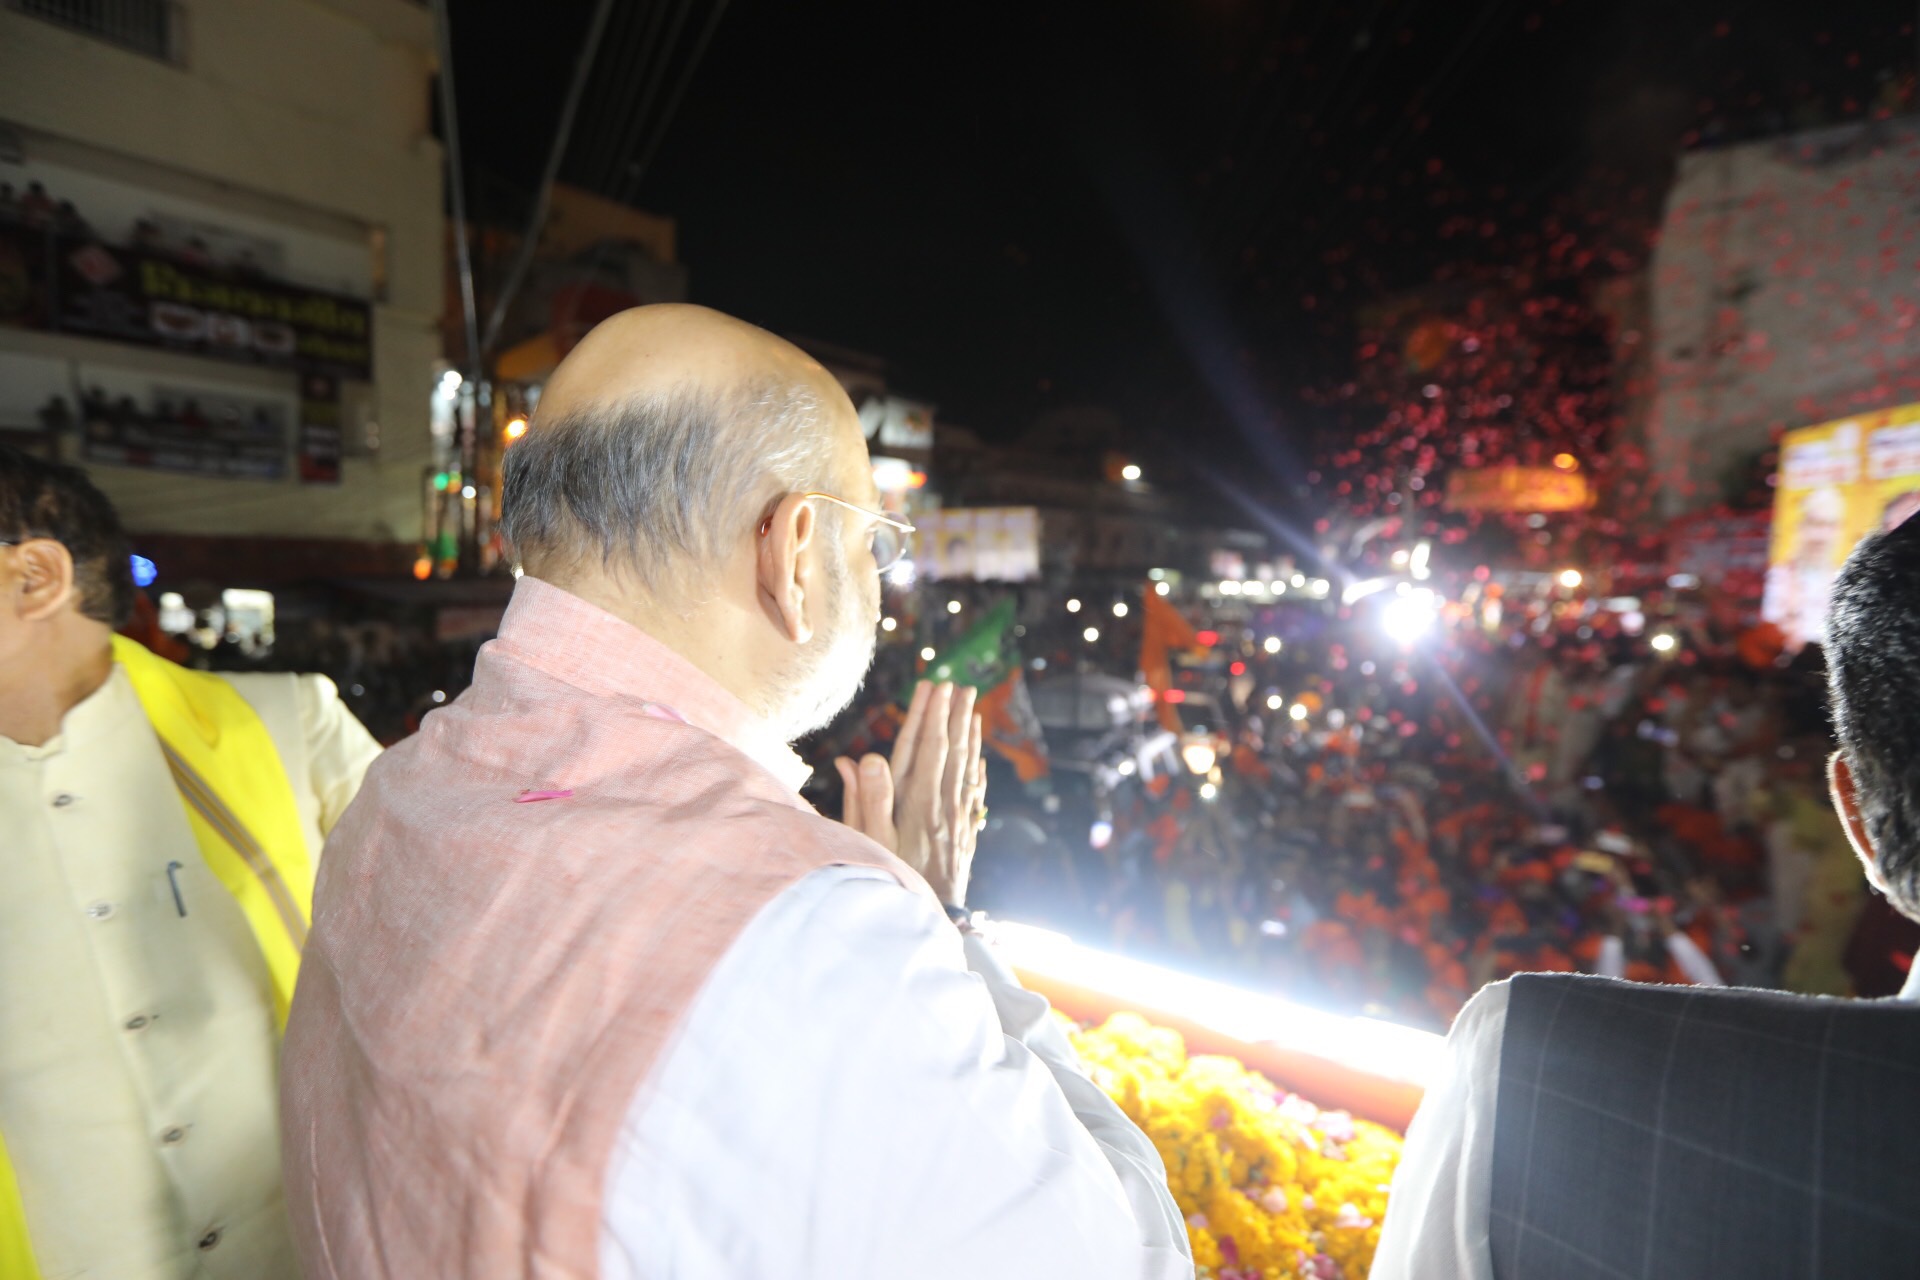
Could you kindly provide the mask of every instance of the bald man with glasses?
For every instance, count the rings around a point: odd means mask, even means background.
[[[1023,990],[968,922],[964,899],[985,783],[972,690],[921,686],[892,757],[845,761],[847,823],[824,820],[796,796],[809,771],[787,744],[830,721],[858,691],[873,656],[883,570],[912,529],[881,511],[857,414],[832,377],[789,343],[698,307],[670,306],[623,312],[591,332],[551,379],[532,429],[507,452],[503,525],[524,567],[498,637],[481,652],[472,687],[380,762],[328,847],[284,1060],[287,1193],[304,1262],[314,1277],[821,1277],[1191,1277],[1186,1233],[1155,1148],[1082,1072],[1042,999]]]

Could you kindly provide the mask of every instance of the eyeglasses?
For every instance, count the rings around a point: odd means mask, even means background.
[[[883,573],[903,559],[908,547],[908,536],[915,532],[915,526],[831,494],[820,492],[807,492],[799,496],[804,498],[825,500],[866,516],[874,522],[870,531],[870,549],[878,569]],[[771,513],[762,521],[758,531],[760,536],[766,536],[770,532],[772,517]]]

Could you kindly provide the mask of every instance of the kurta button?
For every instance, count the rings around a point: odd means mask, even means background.
[[[197,1242],[198,1249],[202,1251],[209,1251],[215,1248],[221,1240],[221,1232],[217,1229],[213,1229],[204,1234]]]
[[[163,1131],[160,1136],[161,1143],[168,1146],[177,1145],[184,1141],[187,1135],[187,1130],[179,1126],[173,1126]]]
[[[68,807],[75,802],[76,797],[69,793],[59,793],[53,797],[52,802],[55,808],[60,808]]]
[[[124,1022],[125,1029],[129,1031],[137,1031],[148,1025],[149,1019],[144,1015],[137,1015]]]
[[[89,905],[86,909],[86,914],[96,920],[106,920],[114,914],[114,904],[103,901]]]

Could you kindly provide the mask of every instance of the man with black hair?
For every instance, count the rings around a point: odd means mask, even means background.
[[[1920,1257],[1920,1170],[1911,1153],[1920,1148],[1920,974],[1910,974],[1899,1000],[1842,1000],[1731,988],[1661,987],[1577,975],[1524,974],[1481,990],[1456,1019],[1444,1059],[1410,1128],[1371,1275],[1376,1280],[1428,1277],[1516,1280],[1914,1276]],[[1824,632],[1838,750],[1829,767],[1833,800],[1871,881],[1901,913],[1920,920],[1920,519],[1863,540],[1832,585]]]
[[[212,675],[184,669],[115,634],[136,598],[127,542],[111,504],[80,472],[0,446],[0,903],[0,1278],[19,1280],[87,1275],[152,1280],[207,1276],[270,1280],[298,1277],[282,1199],[276,1106],[279,1042],[309,919],[313,870],[324,836],[344,811],[379,748],[320,675]]]
[[[1832,712],[1839,746],[1829,765],[1832,795],[1851,844],[1865,866],[1868,879],[1901,914],[1920,921],[1920,519],[1910,518],[1868,538],[1858,546],[1836,581],[1826,629]],[[1920,1000],[1920,963],[1908,972],[1903,998]]]

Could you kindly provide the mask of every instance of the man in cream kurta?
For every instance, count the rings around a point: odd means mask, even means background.
[[[0,732],[0,1047],[0,1135],[15,1176],[34,1261],[43,1279],[162,1280],[200,1276],[260,1280],[298,1277],[281,1199],[276,1109],[279,1035],[266,963],[237,901],[207,867],[155,732],[123,665],[111,660],[106,627],[69,605],[49,620],[57,629],[85,632],[84,643],[34,644],[18,604],[43,586],[32,554],[68,543],[84,589],[97,529],[0,528],[1,583],[8,588],[0,641],[0,727],[36,744]],[[229,681],[262,720],[287,774],[312,859],[380,749],[322,676],[245,675]],[[0,508],[47,509],[11,490],[52,488],[69,514],[99,516],[105,500],[71,487],[76,475],[16,465],[0,457]],[[36,705],[32,692],[77,695],[66,707]]]

